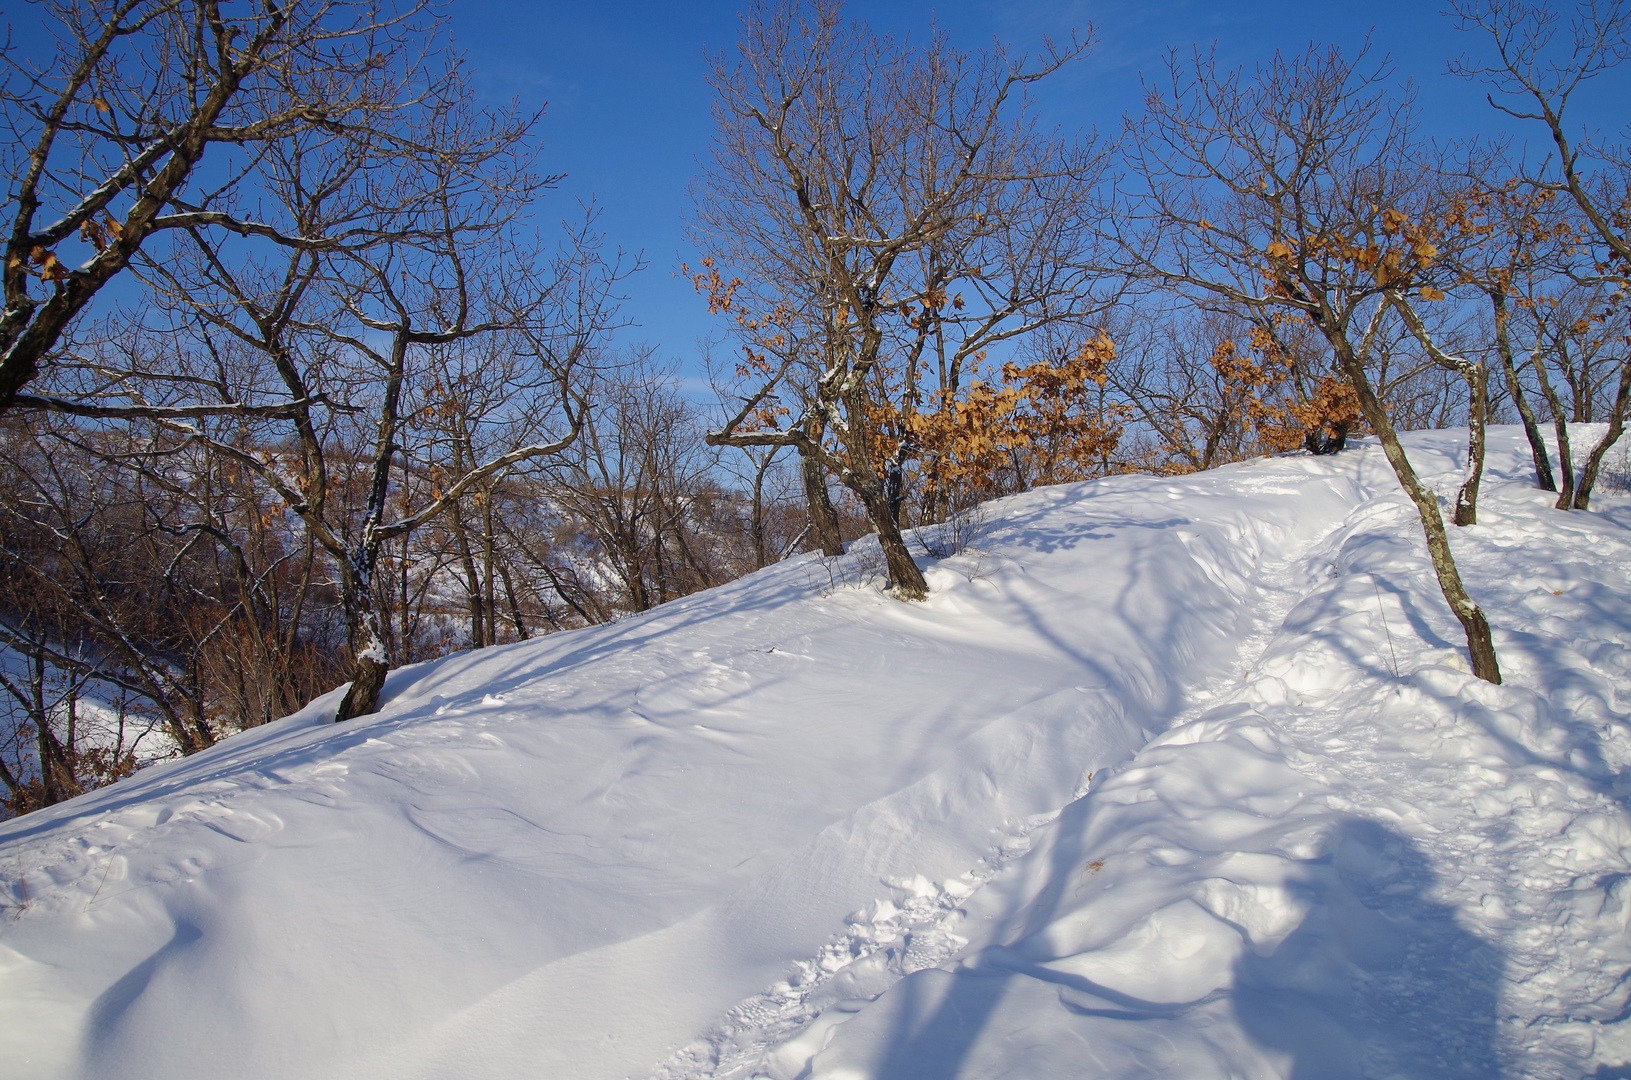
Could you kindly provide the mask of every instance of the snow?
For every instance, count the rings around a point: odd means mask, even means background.
[[[65,675],[60,668],[48,668],[42,695],[48,710],[65,732],[71,711],[75,735],[74,742],[80,751],[99,750],[115,759],[130,754],[143,766],[178,756],[179,748],[154,715],[143,715],[120,701],[123,692],[93,679]],[[0,739],[16,770],[26,777],[38,777],[37,750],[29,717],[10,692],[0,691]],[[26,694],[35,673],[28,657],[6,644],[0,643],[0,673]]]
[[[1434,585],[1413,513],[1374,444],[1329,459],[1289,455],[1175,479],[1132,477],[1040,490],[993,505],[973,551],[925,562],[933,596],[913,606],[880,595],[870,541],[835,563],[807,556],[635,618],[393,672],[378,716],[332,726],[333,695],[295,716],[0,829],[0,1072],[35,1077],[519,1077],[808,1078],[1621,1076],[1631,1074],[1631,729],[1631,502],[1612,494],[1592,513],[1559,513],[1530,485],[1521,433],[1496,429],[1479,522],[1452,536],[1472,593],[1491,615],[1506,684],[1472,679],[1456,624]],[[1441,492],[1454,492],[1464,432],[1410,435],[1412,459]]]

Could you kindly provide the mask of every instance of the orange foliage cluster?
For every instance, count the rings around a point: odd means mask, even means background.
[[[1351,385],[1344,380],[1329,375],[1322,378],[1307,401],[1290,406],[1288,410],[1299,434],[1304,438],[1311,433],[1319,433],[1330,439],[1345,435],[1358,427],[1360,423],[1359,397]]]
[[[1440,256],[1439,244],[1448,236],[1468,237],[1488,235],[1494,227],[1483,221],[1476,198],[1456,198],[1442,214],[1417,221],[1396,208],[1383,209],[1362,229],[1351,235],[1322,233],[1299,240],[1276,239],[1263,250],[1270,262],[1263,272],[1266,280],[1277,288],[1284,289],[1279,273],[1297,259],[1332,264],[1349,264],[1371,275],[1382,289],[1404,289],[1410,287]],[[1422,284],[1418,289],[1419,298],[1429,301],[1444,300],[1445,293],[1432,284]]]
[[[1005,363],[995,383],[976,379],[962,388],[937,393],[932,411],[924,412],[897,402],[900,387],[879,390],[867,412],[876,469],[883,474],[906,443],[906,460],[917,459],[925,506],[938,506],[953,492],[985,497],[1005,491],[1004,477],[1022,473],[1021,485],[1057,483],[1090,478],[1119,441],[1124,411],[1114,406],[1107,415],[1089,407],[1092,390],[1105,386],[1108,365],[1115,357],[1114,343],[1102,333],[1070,354],[1025,365]],[[752,315],[736,298],[743,281],[723,276],[711,258],[704,258],[700,270],[681,266],[698,293],[706,298],[711,314],[732,314],[748,341],[734,371],[739,380],[772,379],[775,373],[766,355],[784,347],[791,315],[781,307],[765,316]],[[906,301],[899,305],[900,314],[913,325],[943,308],[962,309],[963,300],[940,287],[915,300],[922,312]],[[772,392],[748,418],[750,426],[773,430],[792,413]]]
[[[696,292],[706,298],[710,314],[730,313],[749,340],[758,343],[765,352],[745,344],[742,357],[735,365],[734,374],[740,380],[771,379],[774,372],[767,353],[785,348],[788,340],[786,328],[793,317],[785,304],[780,304],[765,317],[756,316],[736,302],[736,293],[745,283],[739,278],[724,279],[712,257],[703,257],[700,270],[694,270],[687,264],[681,263],[681,273],[690,279]],[[775,394],[770,394],[748,417],[749,428],[774,430],[792,413]]]
[[[1222,419],[1230,426],[1254,431],[1262,453],[1286,452],[1307,445],[1310,435],[1333,440],[1357,428],[1360,417],[1358,397],[1348,382],[1327,374],[1310,391],[1298,392],[1290,359],[1284,355],[1272,333],[1264,327],[1252,328],[1248,349],[1242,350],[1231,338],[1220,341],[1209,359],[1225,386],[1224,403],[1230,415]]]
[[[1085,479],[1097,474],[1100,461],[1116,447],[1121,433],[1119,412],[1106,418],[1089,406],[1092,390],[1105,384],[1107,365],[1115,358],[1115,344],[1102,333],[1069,355],[1024,365],[1004,364],[997,382],[974,380],[959,398],[943,393],[935,411],[904,414],[890,405],[879,410],[877,429],[901,431],[924,463],[920,470],[925,501],[931,505],[955,491],[986,497],[1001,492],[1000,478],[1022,460],[1025,482],[1045,484]],[[881,449],[890,454],[895,449],[880,438]]]

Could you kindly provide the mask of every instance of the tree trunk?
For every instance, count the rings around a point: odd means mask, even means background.
[[[498,610],[496,590],[494,526],[493,509],[493,494],[490,490],[480,489],[482,516],[482,549],[483,599],[486,621],[485,642],[490,645],[498,643]]]
[[[863,502],[885,558],[888,576],[887,591],[903,601],[920,601],[927,598],[929,590],[925,579],[906,546],[897,521],[894,493],[875,467],[871,452],[871,431],[868,425],[868,390],[863,379],[853,376],[843,396],[847,425],[841,433],[847,465],[844,482]]]
[[[1567,415],[1538,354],[1535,360],[1536,372],[1544,395],[1552,411],[1557,441],[1561,481],[1558,489],[1559,497],[1555,504],[1556,509],[1568,510],[1574,506],[1575,481]]]
[[[1497,351],[1501,361],[1506,385],[1521,419],[1532,453],[1538,486],[1544,491],[1557,492],[1557,487],[1550,464],[1548,451],[1536,417],[1523,389],[1514,363],[1504,293],[1492,293],[1492,302],[1495,310]],[[1539,363],[1538,354],[1534,362]]]
[[[888,577],[887,590],[901,600],[919,601],[927,598],[929,591],[926,580],[912,557],[892,512],[893,508],[887,491],[879,487],[877,491],[860,492],[876,531],[879,543],[885,558]]]
[[[1477,502],[1485,460],[1488,408],[1488,373],[1484,364],[1473,364],[1464,374],[1469,386],[1469,420],[1468,475],[1458,491],[1453,520],[1456,526],[1476,525]]]
[[[1362,412],[1381,442],[1386,456],[1402,486],[1416,507],[1425,536],[1429,555],[1442,592],[1452,611],[1464,628],[1474,676],[1499,685],[1501,677],[1489,625],[1485,616],[1466,591],[1453,558],[1443,520],[1435,496],[1421,484],[1405,454],[1390,420],[1372,388],[1362,363],[1341,334],[1328,332],[1327,337],[1334,349],[1344,373],[1358,396]]]
[[[505,596],[511,613],[511,619],[518,640],[528,640],[530,636],[524,622],[523,615],[507,560],[499,560],[496,566],[504,587]]]
[[[336,713],[335,722],[341,722],[377,711],[380,693],[390,665],[365,652],[357,658],[352,682]]]
[[[756,463],[751,498],[750,534],[753,545],[755,569],[762,569],[768,564],[768,556],[765,531],[766,527],[764,508],[764,483],[766,474],[774,459],[776,452],[772,451],[764,460]]]
[[[355,659],[354,675],[351,684],[336,713],[335,722],[341,722],[377,711],[380,693],[391,666],[389,652],[371,589],[372,576],[378,551],[361,546],[343,563],[341,576],[342,598],[349,640]]]
[[[1602,460],[1608,451],[1621,436],[1629,402],[1631,402],[1631,359],[1622,362],[1621,374],[1614,403],[1611,409],[1608,427],[1603,437],[1591,451],[1574,494],[1573,509],[1586,510],[1597,480]]]
[[[478,572],[461,499],[455,499],[448,505],[448,518],[464,575],[471,644],[473,648],[481,648],[489,643],[486,637],[487,616],[480,576]],[[455,441],[453,449],[453,466],[456,474],[462,475],[468,467],[465,461],[461,443]]]
[[[181,745],[182,753],[187,756],[213,746],[216,739],[205,718],[202,703],[202,688],[198,685],[195,672],[194,677],[189,688],[190,692],[182,703],[183,726],[188,738]]]
[[[488,644],[485,635],[487,621],[482,587],[466,528],[455,502],[452,506],[452,521],[456,543],[465,579],[471,646],[478,649]]]
[[[31,670],[30,689],[32,697],[31,718],[36,726],[36,746],[41,784],[39,802],[40,807],[53,805],[82,792],[75,776],[69,750],[64,747],[50,726],[51,712],[45,701],[45,662],[43,652],[31,656]]]
[[[825,470],[817,456],[800,449],[801,470],[810,520],[821,546],[822,554],[829,557],[842,555],[844,551],[838,518],[827,486]],[[817,443],[822,436],[822,427],[812,419],[806,426],[806,434]]]

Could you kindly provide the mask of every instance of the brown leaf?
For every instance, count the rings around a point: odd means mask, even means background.
[[[87,219],[80,227],[80,235],[95,247],[98,252],[104,251],[107,245],[105,231],[94,219]]]

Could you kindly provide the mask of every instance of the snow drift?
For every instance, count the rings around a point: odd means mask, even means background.
[[[335,727],[332,702],[0,829],[0,1074],[37,1077],[866,1077],[1631,1075],[1631,872],[1631,505],[1563,515],[1530,487],[1519,435],[1497,431],[1480,525],[1454,532],[1469,587],[1491,615],[1507,683],[1495,688],[1468,675],[1456,624],[1435,589],[1414,517],[1377,448],[1255,461],[1175,480],[1131,477],[1037,491],[995,504],[970,550],[925,562],[934,596],[919,606],[878,594],[866,540],[839,561],[804,557],[636,618],[394,672],[379,715]],[[1412,436],[1411,454],[1442,491],[1458,476],[1459,434]]]

